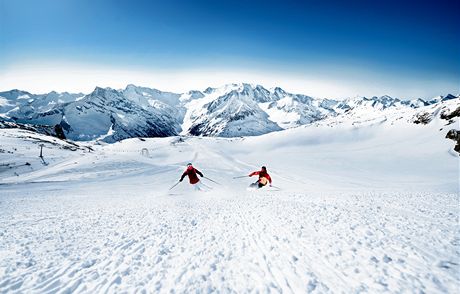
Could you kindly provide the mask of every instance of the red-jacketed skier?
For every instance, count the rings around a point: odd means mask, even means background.
[[[255,171],[248,175],[251,177],[255,175],[258,175],[259,177],[258,181],[253,184],[254,186],[258,186],[258,188],[261,188],[265,186],[269,183],[271,187],[272,183],[272,180],[270,176],[267,171],[266,167],[264,166],[263,165],[260,171]]]
[[[190,163],[188,163],[186,169],[182,175],[179,181],[182,182],[185,176],[188,176],[190,184],[191,184],[194,186],[195,190],[202,190],[202,188],[200,184],[200,180],[198,177],[199,174],[202,178],[203,176],[203,175],[200,171],[193,167],[194,166]]]

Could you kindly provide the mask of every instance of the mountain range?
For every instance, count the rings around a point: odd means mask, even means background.
[[[427,101],[420,99],[404,100],[388,96],[372,97],[355,97],[342,100],[315,98],[306,95],[289,93],[280,88],[267,89],[262,86],[244,83],[230,84],[217,88],[208,88],[203,91],[196,90],[178,94],[145,87],[130,85],[120,90],[96,87],[94,91],[87,95],[80,93],[76,94],[52,92],[38,95],[19,90],[0,92],[0,127],[13,123],[40,126],[59,126],[67,138],[74,140],[100,140],[110,143],[133,137],[162,137],[180,135],[234,137],[259,135],[321,121],[327,118],[350,116],[354,113],[361,112],[380,114],[385,112],[411,109],[418,110],[428,106],[459,98],[453,95],[440,96]]]

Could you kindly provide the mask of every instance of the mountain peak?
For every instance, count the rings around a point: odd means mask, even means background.
[[[128,84],[125,89],[136,89],[140,87],[133,84]]]
[[[101,88],[103,87],[96,86],[96,87],[92,93],[97,94],[103,94],[109,92],[118,92],[118,91],[109,87]]]
[[[447,94],[446,96],[442,98],[442,101],[445,101],[454,99],[459,98],[451,94]]]
[[[273,88],[273,90],[274,95],[278,98],[281,98],[287,95],[287,92],[281,88],[279,87],[277,87]]]

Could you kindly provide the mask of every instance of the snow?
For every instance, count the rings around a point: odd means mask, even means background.
[[[190,96],[183,96],[183,101],[189,101],[185,104],[186,112],[181,126],[182,132],[180,134],[185,135],[193,125],[195,120],[200,117],[202,117],[206,114],[206,110],[205,105],[212,102],[220,96],[224,95],[226,92],[228,87],[223,87],[225,88],[218,89],[212,92],[212,93],[201,98],[190,100]]]
[[[74,145],[58,139],[15,129],[0,129],[0,236],[0,292],[19,293],[68,292],[82,293],[109,292],[285,292],[308,293],[399,292],[454,293],[460,287],[459,158],[453,150],[453,141],[443,138],[450,127],[437,116],[427,125],[417,125],[408,121],[414,110],[408,110],[404,119],[399,119],[401,113],[373,115],[361,111],[324,120],[308,126],[258,136],[227,139],[219,138],[184,137],[129,139],[111,144],[96,142]],[[206,179],[202,182],[214,189],[208,192],[197,192],[185,181],[168,191],[178,180],[188,162],[192,162],[207,177],[222,184],[218,185]],[[246,189],[255,178],[232,179],[258,169],[265,164],[279,190],[267,188],[251,192]],[[39,143],[44,143],[45,166],[38,157]],[[148,149],[148,156],[142,155],[143,148]]]
[[[265,111],[269,116],[268,118],[272,121],[276,123],[281,127],[285,129],[290,128],[297,126],[298,126],[298,122],[300,118],[300,115],[296,112],[287,112],[282,109],[280,109],[276,107],[269,108],[270,102],[265,102],[267,103],[260,103],[259,105],[263,111]],[[287,98],[283,98],[283,100],[289,99],[292,104],[292,99],[289,97],[285,97]]]
[[[268,114],[263,111],[258,104],[259,100],[265,101],[269,99],[269,92],[262,87],[243,83],[225,85],[219,88],[208,88],[202,93],[194,92],[194,100],[187,94],[183,94],[181,98],[186,110],[181,127],[182,130],[181,135],[196,135],[228,137],[249,136],[253,136],[281,130],[279,126],[268,119]]]
[[[20,95],[16,98],[19,99],[29,99],[30,97],[30,95],[26,94],[22,95]]]
[[[0,96],[0,107],[4,106],[8,106],[11,105],[8,99],[5,98]]]
[[[111,136],[114,135],[115,132],[113,128],[114,126],[115,125],[111,124],[109,129],[106,134],[100,136],[95,140],[102,141],[106,138]],[[124,117],[119,117],[122,119],[124,119]]]

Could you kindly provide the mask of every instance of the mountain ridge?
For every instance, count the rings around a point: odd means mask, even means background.
[[[59,92],[52,91],[44,94],[36,94],[16,89],[0,93],[0,120],[35,125],[60,125],[68,138],[75,140],[100,140],[112,142],[132,137],[158,137],[180,135],[231,137],[246,136],[254,136],[310,124],[329,118],[359,112],[379,113],[389,109],[397,111],[404,109],[417,109],[459,98],[451,94],[436,97],[427,101],[419,98],[410,100],[395,98],[388,95],[368,97],[358,96],[341,100],[313,97],[302,94],[290,93],[279,87],[268,89],[260,85],[245,83],[234,83],[215,88],[209,87],[202,91],[192,90],[182,93],[175,93],[129,84],[123,89],[119,89],[96,87],[90,94]]]

